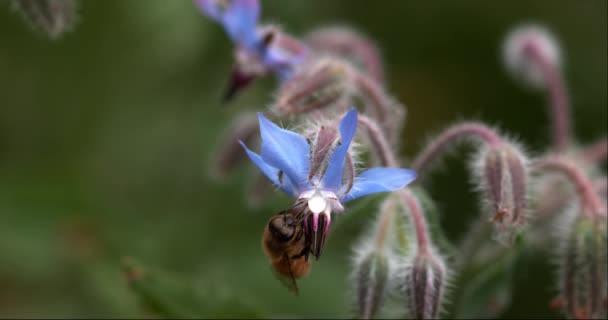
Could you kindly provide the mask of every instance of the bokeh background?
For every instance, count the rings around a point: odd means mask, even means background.
[[[201,15],[189,0],[114,0],[110,1],[79,1],[79,19],[73,31],[55,42],[35,31],[4,0],[0,4],[0,317],[157,317],[130,288],[123,270],[124,257],[130,257],[172,286],[190,286],[202,296],[200,306],[214,316],[254,315],[259,316],[350,317],[349,278],[350,247],[373,213],[373,204],[346,217],[333,228],[323,258],[313,266],[312,274],[300,282],[300,297],[292,296],[273,276],[260,246],[261,231],[270,215],[289,204],[287,197],[277,194],[256,209],[248,206],[247,188],[254,169],[249,163],[221,181],[208,169],[224,129],[242,111],[263,110],[270,104],[276,83],[272,78],[259,82],[227,106],[219,103],[232,61],[232,45],[219,26]],[[588,143],[607,132],[607,1],[396,1],[262,1],[264,21],[278,22],[295,35],[302,35],[318,26],[348,24],[374,38],[384,56],[389,91],[408,106],[408,119],[403,134],[402,157],[411,158],[429,135],[460,119],[488,120],[530,147],[533,153],[540,154],[549,140],[545,96],[521,87],[505,74],[499,57],[501,40],[513,25],[532,21],[544,24],[560,39],[564,53],[564,70],[570,89],[575,130],[580,143]],[[468,149],[463,148],[433,180],[429,189],[442,211],[441,223],[450,239],[458,242],[479,212],[465,171]],[[503,317],[560,317],[547,307],[555,292],[551,255],[539,254],[517,271],[513,303]]]

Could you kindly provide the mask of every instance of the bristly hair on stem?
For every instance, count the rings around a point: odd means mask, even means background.
[[[563,175],[574,187],[579,200],[579,202],[582,214],[589,216],[606,216],[606,209],[592,182],[580,168],[573,162],[565,157],[555,156],[551,156],[537,160],[533,168],[537,172],[554,172]]]
[[[549,103],[548,112],[551,118],[553,147],[555,152],[564,152],[569,144],[571,139],[570,109],[567,88],[565,84],[560,66],[561,62],[560,48],[554,37],[543,27],[536,25],[524,25],[514,29],[505,39],[503,47],[503,55],[505,64],[509,72],[517,79],[534,88],[541,88],[547,91]]]
[[[475,122],[464,122],[449,127],[430,140],[414,159],[412,163],[412,167],[419,172],[422,177],[426,174],[432,164],[437,163],[440,159],[448,154],[454,147],[463,142],[470,141],[474,143],[490,146],[495,146],[500,144],[504,141],[496,131],[483,123]]]

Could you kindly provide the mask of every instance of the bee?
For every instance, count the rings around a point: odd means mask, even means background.
[[[270,262],[276,277],[291,291],[298,295],[298,290],[296,279],[303,277],[310,271],[311,265],[308,258],[310,253],[311,243],[309,238],[306,234],[303,221],[306,216],[305,209],[297,205],[289,209],[282,211],[272,217],[269,221],[264,230],[262,238],[262,246],[264,251]]]

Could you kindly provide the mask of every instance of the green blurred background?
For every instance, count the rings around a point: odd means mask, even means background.
[[[265,109],[270,103],[276,82],[272,79],[262,80],[228,106],[219,103],[232,61],[232,46],[221,28],[197,11],[190,0],[81,1],[76,29],[55,42],[34,31],[2,0],[0,8],[0,317],[147,317],[155,314],[141,307],[121,271],[122,259],[130,256],[147,268],[158,270],[202,292],[211,315],[250,314],[249,307],[264,316],[348,317],[351,308],[348,292],[350,247],[373,213],[363,209],[335,224],[322,260],[314,264],[312,273],[300,282],[301,296],[294,297],[274,279],[260,245],[261,232],[270,215],[289,204],[287,197],[278,194],[260,208],[248,208],[246,190],[255,170],[248,163],[222,182],[212,178],[208,168],[224,128],[240,111]],[[460,119],[480,119],[494,124],[529,146],[534,155],[541,152],[549,139],[544,95],[524,89],[505,74],[499,56],[501,41],[511,26],[532,20],[546,25],[562,42],[566,78],[570,87],[574,123],[580,143],[587,143],[607,133],[607,1],[534,1],[341,1],[262,1],[263,21],[279,22],[294,35],[302,35],[316,27],[338,23],[351,25],[376,40],[384,56],[389,90],[408,106],[408,119],[403,134],[403,158],[412,157],[429,135]],[[466,150],[462,150],[432,182],[429,189],[443,211],[442,223],[449,237],[456,242],[479,213],[465,170]],[[556,317],[547,307],[554,291],[551,255],[538,255],[517,273],[514,302],[505,317]]]

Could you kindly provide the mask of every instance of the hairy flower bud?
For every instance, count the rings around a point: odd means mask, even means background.
[[[495,238],[502,243],[511,243],[516,233],[525,224],[525,212],[527,204],[526,196],[528,180],[528,162],[523,154],[516,146],[506,143],[502,143],[485,148],[481,151],[474,170],[479,180],[479,184],[493,216],[491,220],[495,223],[496,229]]]
[[[423,252],[416,255],[406,269],[403,286],[406,296],[408,307],[408,318],[421,319],[434,319],[438,318],[441,309],[446,279],[446,268],[440,256],[431,252]]]
[[[607,272],[608,264],[608,253],[607,222],[605,216],[597,216],[591,217],[580,214],[569,226],[561,251],[560,263],[561,271],[558,281],[560,285],[561,293],[558,304],[569,317],[579,319],[603,319],[607,318],[608,298],[608,276]]]
[[[354,248],[354,254],[352,278],[357,314],[359,319],[369,319],[377,317],[388,297],[388,292],[391,291],[396,269],[396,259],[398,255],[407,255],[408,247],[407,233],[403,221],[404,214],[403,208],[395,195],[389,195],[382,203],[376,217],[375,221],[369,230]]]
[[[360,255],[355,262],[353,268],[354,281],[356,293],[356,302],[358,319],[370,319],[376,316],[384,301],[387,291],[388,281],[391,270],[388,257],[385,252],[381,252],[377,251],[373,250],[365,250],[364,254]]]
[[[35,28],[45,32],[53,39],[57,38],[67,31],[71,29],[76,19],[76,4],[75,0],[13,0],[13,5],[16,10],[21,12],[27,21]]]
[[[344,102],[348,97],[350,93],[352,85],[350,79],[350,67],[345,63],[337,59],[331,58],[323,58],[319,59],[313,59],[299,67],[293,78],[286,82],[279,90],[275,107],[278,112],[282,114],[298,114],[326,108]],[[348,106],[343,103],[344,108]]]
[[[310,33],[305,40],[310,47],[317,52],[337,55],[346,59],[365,73],[370,75],[373,79],[381,83],[384,78],[381,59],[378,48],[371,39],[352,29],[344,26],[332,26],[318,29]]]
[[[557,42],[549,32],[540,26],[534,25],[525,25],[514,29],[507,37],[503,46],[503,57],[507,70],[516,78],[535,88],[541,88],[545,87],[547,82],[545,69],[548,65],[555,69],[560,67],[560,51]]]

